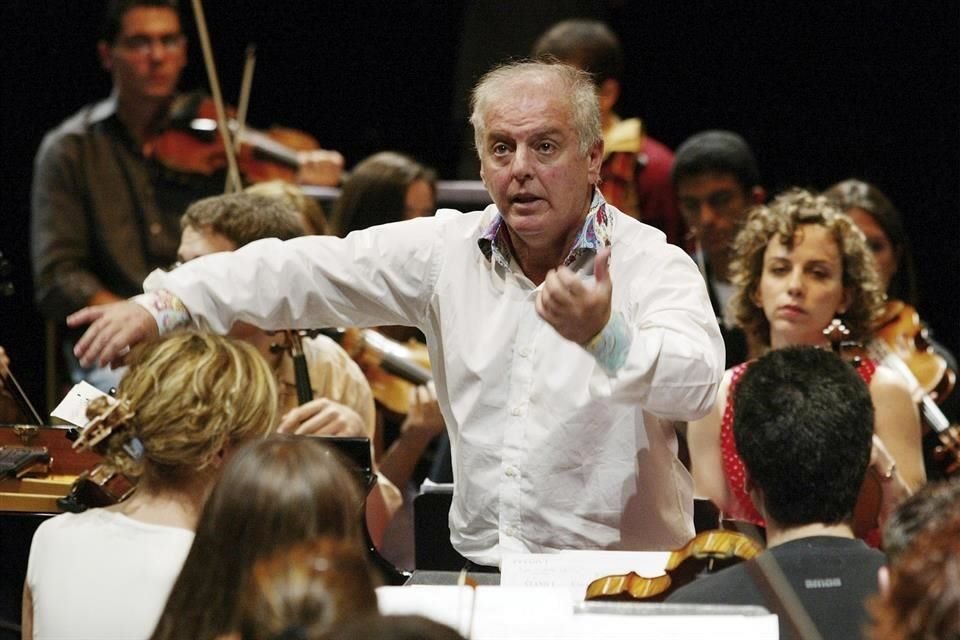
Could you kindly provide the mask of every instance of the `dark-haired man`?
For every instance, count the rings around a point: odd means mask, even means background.
[[[175,259],[179,236],[179,217],[195,199],[223,192],[223,176],[191,176],[189,180],[175,179],[159,169],[150,156],[144,143],[160,127],[176,95],[180,75],[188,60],[177,0],[115,0],[108,5],[96,51],[102,66],[112,77],[113,90],[108,98],[82,108],[46,135],[36,155],[32,196],[32,259],[37,302],[45,317],[57,323],[81,307],[117,301],[140,292],[143,279],[154,269],[170,265]],[[319,183],[338,182],[342,159],[335,151],[302,156],[302,178]],[[70,349],[64,350],[75,382],[84,379],[105,390],[119,382],[116,373],[104,369],[82,370],[75,363]]]
[[[604,143],[600,188],[605,198],[626,213],[663,231],[670,243],[686,246],[684,222],[680,215],[670,181],[670,171],[674,156],[668,147],[648,135],[643,122],[638,118],[621,119],[614,110],[621,94],[621,80],[624,65],[622,47],[616,34],[604,23],[587,19],[571,19],[557,23],[540,36],[533,48],[532,55],[537,58],[554,58],[590,73],[597,88],[601,114]]]
[[[781,638],[795,638],[781,588],[771,583],[763,567],[775,563],[824,639],[860,638],[860,629],[866,618],[863,601],[877,590],[878,569],[885,563],[884,555],[854,538],[851,525],[853,512],[870,458],[873,433],[873,407],[868,388],[856,371],[832,352],[810,347],[791,347],[771,351],[749,366],[735,390],[734,435],[737,449],[744,462],[747,489],[767,523],[767,549],[762,556],[695,581],[667,598],[670,603],[761,604],[780,616]]]
[[[760,183],[759,171],[752,152],[742,137],[730,131],[711,130],[699,133],[689,138],[678,147],[672,169],[672,179],[681,211],[695,241],[695,257],[707,282],[709,293],[724,337],[727,368],[747,359],[748,350],[744,333],[738,328],[728,304],[734,292],[728,272],[732,257],[732,245],[740,224],[749,208],[764,201],[765,192]]]

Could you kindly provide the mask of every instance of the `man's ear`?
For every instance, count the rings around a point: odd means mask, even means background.
[[[600,176],[603,159],[604,142],[602,138],[594,143],[588,151],[587,157],[588,163],[588,178],[591,185],[599,185],[600,181]]]
[[[744,468],[744,490],[760,513],[765,516],[763,502],[764,498],[762,489],[753,481],[748,471]]]
[[[112,71],[112,67],[111,48],[110,44],[103,40],[97,42],[97,53],[101,66],[105,71],[110,72]]]

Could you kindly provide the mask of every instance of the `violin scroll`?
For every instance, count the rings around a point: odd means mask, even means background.
[[[589,582],[584,600],[643,600],[649,602],[661,602],[675,590],[691,582],[702,573],[712,573],[742,561],[752,559],[761,553],[762,547],[755,539],[745,534],[724,530],[709,530],[697,535],[681,548],[670,552],[663,575],[652,577],[644,577],[632,572],[626,574],[606,576]]]

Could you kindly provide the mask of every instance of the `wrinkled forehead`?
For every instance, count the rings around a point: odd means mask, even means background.
[[[561,83],[555,79],[534,75],[528,73],[529,77],[512,78],[501,83],[491,93],[483,115],[483,122],[488,129],[500,123],[513,122],[524,120],[535,120],[541,122],[552,122],[550,126],[567,128],[571,126],[573,120],[570,100],[564,94]]]

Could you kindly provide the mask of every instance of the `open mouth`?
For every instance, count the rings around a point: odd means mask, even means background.
[[[540,198],[532,194],[523,193],[512,196],[511,202],[515,204],[528,204],[540,200]]]

